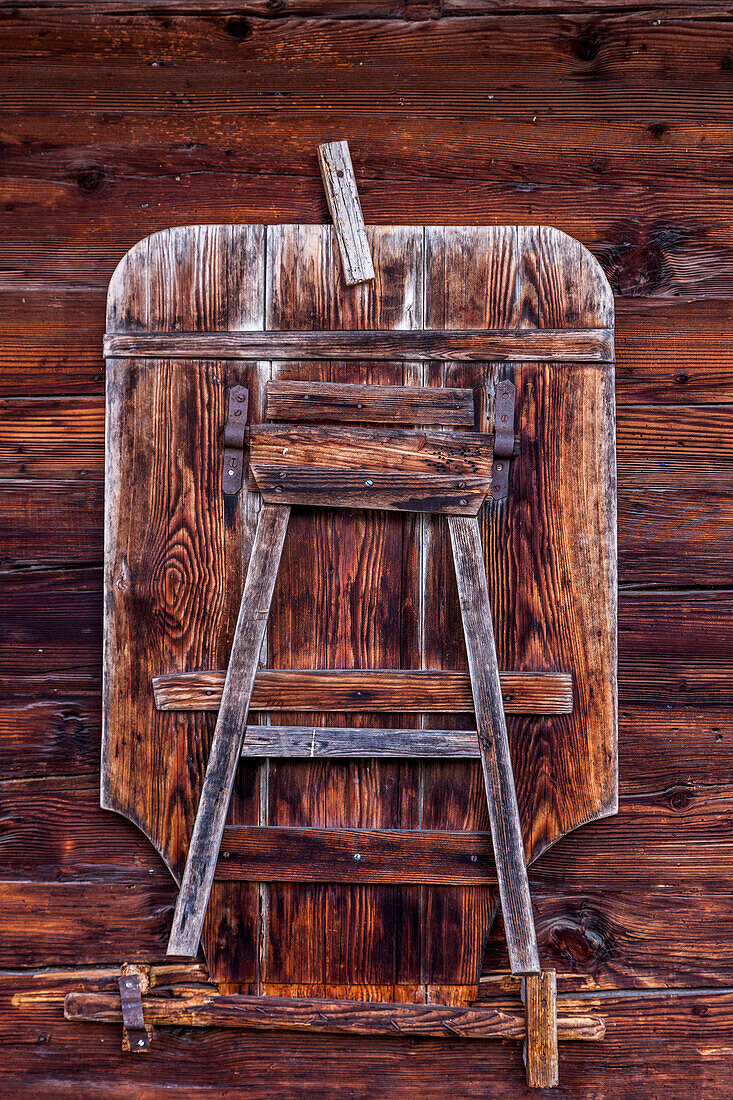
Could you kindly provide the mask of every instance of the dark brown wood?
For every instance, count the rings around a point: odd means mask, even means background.
[[[450,516],[449,526],[476,717],[477,727],[502,909],[512,972],[516,974],[539,973],[539,958],[530,897],[523,842],[508,740],[479,527],[477,522]]]
[[[290,513],[289,508],[264,504],[260,515],[243,593],[206,772],[179,890],[167,954],[196,956],[203,927],[222,835],[229,808],[242,742],[244,738],[254,683]]]
[[[352,163],[347,141],[335,141],[318,145],[318,159],[329,209],[338,241],[344,277],[347,285],[353,285],[373,279],[375,274],[370,252]]]
[[[522,997],[526,1013],[526,1034],[524,1052],[528,1088],[553,1088],[558,1085],[559,1077],[558,1043],[559,1033],[559,1023],[557,1015],[556,971],[544,970],[539,975],[527,975],[522,981]]]
[[[402,712],[473,712],[474,706],[469,673],[435,671],[326,669],[306,670],[260,669],[256,674],[252,707],[264,711],[355,711],[390,712],[398,697]],[[570,713],[572,709],[572,679],[563,673],[525,673],[503,672],[500,676],[506,713]],[[199,673],[176,673],[152,678],[157,709],[164,710],[219,710],[226,672],[219,670]]]
[[[452,476],[432,473],[416,474],[365,468],[357,471],[340,468],[253,465],[251,469],[263,500],[270,504],[283,504],[330,508],[350,508],[472,516],[477,514],[490,489],[490,477]]]
[[[523,1015],[496,1008],[473,1006],[454,1007],[428,1005],[297,998],[217,997],[207,991],[178,998],[147,996],[144,1001],[145,1017],[153,1025],[299,1030],[360,1035],[392,1035],[396,1033],[409,1037],[448,1039],[521,1039],[524,1033],[525,1021]],[[122,1018],[118,998],[106,993],[72,993],[64,999],[64,1016],[71,1021],[118,1023]],[[561,1038],[579,1041],[600,1041],[605,1035],[605,1024],[598,1015],[563,1016],[558,1022]]]
[[[268,382],[266,414],[269,419],[279,421],[295,421],[301,424],[309,422],[438,424],[474,427],[474,399],[472,390],[455,388],[438,389],[416,385],[405,386],[359,385],[291,380]],[[367,339],[361,334],[364,352],[371,351],[374,334],[369,332]],[[337,339],[343,334],[328,333],[328,338]],[[409,332],[410,337],[424,334]],[[308,333],[308,337],[326,335]],[[388,333],[390,338],[399,334]]]
[[[419,830],[355,829],[339,828],[231,827],[225,830],[215,876],[220,881],[300,882],[478,885],[497,882],[490,834]]]

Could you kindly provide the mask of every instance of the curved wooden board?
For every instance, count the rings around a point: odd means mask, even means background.
[[[484,507],[481,519],[501,668],[573,673],[573,715],[510,720],[510,737],[526,847],[532,860],[567,831],[617,809],[615,671],[615,469],[613,363],[270,362],[108,359],[104,718],[101,805],[125,815],[147,835],[178,878],[182,869],[213,728],[212,715],[155,711],[151,682],[153,674],[225,667],[259,504],[256,493],[224,498],[219,487],[225,388],[248,385],[252,421],[264,420],[265,383],[270,378],[468,387],[474,391],[478,429],[490,432],[494,388],[507,375],[517,383],[520,456],[512,464],[509,501]],[[139,243],[122,260],[110,284],[107,325],[109,333],[339,329],[612,328],[612,293],[597,263],[579,243],[552,229],[504,227],[368,227],[376,275],[374,283],[346,287],[328,226],[198,226],[164,231]],[[266,885],[222,881],[215,884],[203,946],[216,979],[253,991],[330,993],[368,985],[388,999],[451,995],[435,987],[475,985],[495,906],[492,887]],[[295,515],[289,532],[269,632],[267,662],[274,667],[367,667],[466,668],[446,526],[439,517],[327,513]],[[319,761],[242,762],[229,824],[371,828],[488,829],[483,783],[476,762]],[[368,726],[446,725],[451,718],[397,714],[363,715]],[[343,725],[344,715],[307,715],[308,724]],[[277,720],[300,723],[297,713]]]

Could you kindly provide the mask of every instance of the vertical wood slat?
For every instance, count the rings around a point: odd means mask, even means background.
[[[476,519],[452,516],[448,520],[475,705],[477,726],[502,908],[512,973],[521,974],[539,973],[539,959],[516,795],[503,705],[479,527]]]
[[[558,1030],[557,1009],[556,971],[548,970],[536,975],[529,975],[522,980],[522,994],[526,1015],[526,1036],[524,1050],[527,1085],[531,1088],[552,1088],[558,1086],[559,1076]]]
[[[255,674],[267,626],[267,622],[290,513],[288,506],[263,505],[260,515],[233,641],[222,698],[183,876],[177,898],[167,955],[195,955],[198,950],[221,841],[229,806],[246,725]]]
[[[345,140],[318,145],[319,164],[327,199],[338,242],[346,284],[353,285],[373,279],[375,275],[348,144]]]

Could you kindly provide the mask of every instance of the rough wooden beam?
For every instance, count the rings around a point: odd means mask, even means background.
[[[357,757],[382,758],[479,758],[479,754],[476,730],[400,729],[266,725],[256,726],[249,725],[242,749],[242,757],[309,758]]]
[[[469,674],[461,671],[373,670],[291,670],[259,669],[256,675],[251,704],[253,710],[280,711],[393,712],[398,699],[400,712],[473,713],[474,707]],[[507,672],[499,673],[505,710],[511,714],[569,714],[573,710],[572,678],[566,673]],[[226,673],[222,669],[202,672],[168,674],[152,677],[156,708],[162,710],[219,710]]]
[[[353,167],[347,141],[343,140],[319,145],[318,150],[319,163],[329,209],[338,242],[346,283],[352,285],[374,279],[375,274],[370,251]]]
[[[296,1030],[330,1033],[459,1039],[495,1039],[524,1040],[526,1027],[524,1014],[502,1007],[455,1006],[296,998],[261,997],[241,995],[219,996],[207,989],[174,998],[147,996],[143,1001],[146,1024],[160,1026],[242,1028]],[[119,996],[108,993],[71,992],[65,996],[64,1013],[67,1020],[90,1022],[119,1023],[122,1019]],[[561,1040],[598,1041],[604,1037],[605,1025],[602,1018],[590,1014],[561,1017],[557,1022]]]
[[[495,362],[533,361],[566,363],[579,362],[612,362],[614,354],[612,329],[588,329],[495,329],[452,331],[408,330],[373,330],[299,331],[175,332],[108,334],[104,342],[104,354],[110,358],[138,358],[296,360],[300,361],[328,359]]]

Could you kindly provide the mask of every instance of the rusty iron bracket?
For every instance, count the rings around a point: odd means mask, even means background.
[[[509,471],[509,463],[515,449],[514,423],[516,388],[512,381],[505,379],[498,383],[495,404],[494,429],[494,457],[492,469],[491,499],[497,501],[506,499],[508,495]]]
[[[243,386],[234,386],[229,390],[227,419],[224,428],[224,459],[222,475],[222,488],[225,495],[235,495],[241,490],[243,478],[244,452],[248,406],[248,389]]]
[[[143,1053],[149,1051],[150,1039],[145,1026],[142,1003],[140,983],[137,974],[131,973],[121,974],[118,979],[121,1001],[124,1033],[129,1043],[129,1048],[132,1053]]]

